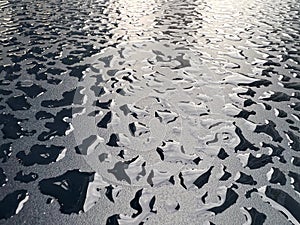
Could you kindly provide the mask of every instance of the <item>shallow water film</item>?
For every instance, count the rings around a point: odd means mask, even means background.
[[[19,224],[154,225],[284,225],[300,225],[300,8],[300,1],[296,0],[222,0],[48,0],[0,0],[0,76],[0,224]]]

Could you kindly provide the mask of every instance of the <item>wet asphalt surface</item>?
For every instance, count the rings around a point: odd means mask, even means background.
[[[296,0],[272,1],[205,1],[115,0],[91,1],[39,1],[35,0],[13,1],[0,0],[0,62],[0,224],[84,224],[129,225],[152,224],[175,225],[187,224],[200,225],[223,225],[300,224],[300,121],[300,2]]]

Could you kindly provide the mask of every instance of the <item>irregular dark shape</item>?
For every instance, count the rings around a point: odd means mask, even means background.
[[[206,144],[207,145],[215,143],[219,142],[218,141],[218,135],[216,132],[214,139],[212,140],[207,141]]]
[[[288,83],[283,83],[284,87],[287,88],[291,89],[300,90],[300,82],[290,82]]]
[[[54,119],[53,122],[46,122],[44,126],[50,130],[47,132],[45,131],[41,133],[38,137],[38,140],[43,141],[49,140],[54,137],[57,136],[66,136],[67,134],[67,130],[68,132],[71,128],[70,122],[66,122],[65,119],[68,118],[72,118],[73,116],[72,108],[67,109],[63,108],[62,110],[57,113],[53,119]]]
[[[137,191],[134,198],[130,201],[130,204],[131,208],[135,209],[137,212],[132,215],[133,218],[137,217],[138,215],[142,213],[143,209],[142,211],[142,207],[139,202],[140,198],[141,198],[143,189],[141,189]]]
[[[248,88],[247,91],[248,92],[238,93],[238,96],[243,96],[244,95],[254,97],[256,93],[255,91],[250,88]]]
[[[206,199],[208,196],[208,192],[207,192],[201,197],[201,201],[205,204],[206,203]]]
[[[260,80],[252,82],[253,83],[245,83],[240,85],[255,87],[259,88],[261,86],[268,86],[272,84],[272,82],[268,80],[264,79],[260,79]]]
[[[135,136],[136,128],[134,121],[133,123],[130,123],[129,125],[129,129],[132,136]]]
[[[72,67],[66,67],[71,70],[69,74],[71,76],[78,78],[78,81],[82,80],[82,79],[84,76],[83,72],[87,69],[88,69],[90,65],[88,64],[84,65],[79,65]]]
[[[238,199],[238,195],[232,188],[228,188],[226,192],[226,196],[224,201],[222,205],[218,206],[208,209],[208,211],[215,212],[213,213],[217,214],[221,213],[227,209],[235,203],[236,203],[237,199]]]
[[[278,110],[278,115],[276,115],[280,118],[284,118],[287,117],[287,113],[284,111],[280,109],[276,109]]]
[[[240,151],[244,151],[248,149],[248,148],[256,151],[260,149],[258,148],[251,143],[246,139],[242,133],[242,131],[237,125],[235,131],[235,132],[238,136],[240,140],[240,142],[235,148],[235,152]]]
[[[249,106],[257,104],[256,103],[256,102],[249,98],[249,100],[248,98],[245,102],[244,100],[244,107],[248,107]]]
[[[239,111],[241,112],[233,117],[238,118],[240,118],[249,119],[247,118],[251,115],[256,115],[256,112],[254,111],[249,111],[242,109],[242,111]]]
[[[90,182],[93,182],[95,173],[91,172],[81,172],[78,170],[70,170],[65,173],[59,176],[52,178],[44,179],[39,182],[39,188],[42,194],[49,195],[56,199],[60,205],[60,211],[65,214],[78,213],[84,210],[84,204],[86,199],[88,186],[89,186]]]
[[[281,142],[283,139],[280,135],[278,131],[275,129],[276,125],[273,121],[268,120],[268,123],[263,125],[257,125],[257,126],[254,131],[254,132],[259,133],[264,133],[272,137],[272,140],[276,142]]]
[[[259,191],[255,188],[254,188],[250,190],[249,190],[245,193],[245,197],[248,198],[250,198],[252,193],[257,192]]]
[[[119,221],[120,217],[118,214],[115,214],[109,217],[108,218],[106,222],[106,225],[119,225],[118,219]]]
[[[96,110],[91,112],[87,115],[89,116],[92,117],[96,117],[95,116],[100,114],[101,111],[100,110]]]
[[[286,161],[283,154],[284,150],[285,150],[282,146],[278,145],[277,146],[267,143],[263,142],[262,145],[262,147],[269,147],[272,149],[272,153],[271,156],[274,156],[279,157],[279,161],[283,163],[286,163]]]
[[[271,97],[263,98],[263,100],[268,101],[280,102],[285,101],[289,101],[291,98],[292,97],[282,92],[275,92],[275,93],[270,96]]]
[[[252,155],[252,153],[251,152],[248,159],[247,166],[251,169],[258,169],[262,167],[263,167],[269,163],[273,163],[272,156],[264,154],[261,155],[261,157],[256,157]]]
[[[106,161],[105,160],[107,157],[108,159],[108,154],[107,153],[103,153],[98,156],[100,162]]]
[[[222,160],[226,159],[228,156],[229,158],[229,156],[223,148],[221,148],[217,156],[219,157],[217,158],[220,158]]]
[[[43,63],[38,63],[36,62],[31,65],[33,65],[32,67],[27,69],[28,74],[37,74],[40,70],[45,68],[45,65],[41,64]]]
[[[296,151],[300,151],[300,137],[295,134],[295,133],[291,131],[286,131],[288,132],[285,132],[289,137],[291,141],[289,144],[292,149]]]
[[[96,97],[97,96],[99,97],[105,94],[106,92],[103,86],[92,86],[90,89],[94,91]]]
[[[120,140],[118,135],[113,133],[114,134],[111,134],[109,141],[105,144],[112,147],[119,147],[118,143]]]
[[[26,101],[27,97],[24,95],[20,95],[18,96],[14,96],[9,98],[6,102],[11,109],[15,111],[22,110],[27,110],[32,106]]]
[[[128,169],[129,162],[128,161],[126,162],[117,162],[112,169],[109,169],[107,170],[108,172],[113,174],[116,178],[116,179],[120,180],[124,180],[128,183],[131,184],[131,180],[129,176],[126,174],[125,170]]]
[[[156,150],[159,155],[161,160],[164,161],[164,152],[161,148],[157,148]]]
[[[235,181],[238,183],[249,185],[256,185],[257,183],[253,178],[251,175],[248,175],[242,172],[240,172],[240,177]]]
[[[98,59],[99,61],[104,62],[105,66],[104,64],[104,67],[110,67],[111,59],[112,61],[113,57],[112,55],[104,57]]]
[[[266,110],[271,110],[272,108],[272,106],[266,103],[263,103],[264,106]]]
[[[288,176],[289,174],[289,177],[293,178],[293,180],[292,184],[295,190],[300,193],[300,174],[290,171],[289,170]]]
[[[107,125],[111,122],[112,118],[112,112],[110,111],[106,113],[104,117],[103,117],[99,123],[97,123],[97,126],[101,128],[107,128]]]
[[[281,171],[280,170],[280,169],[273,167],[272,166],[273,172],[271,176],[271,180],[270,178],[269,182],[275,184],[280,183],[278,184],[285,185],[286,183],[286,178],[283,172]]]
[[[24,129],[19,124],[25,120],[18,119],[14,117],[14,116],[10,114],[3,113],[1,114],[0,115],[0,123],[2,126],[1,131],[2,129],[3,137],[5,140],[6,138],[13,139],[18,139],[22,137],[23,136],[31,136],[37,132],[35,130],[29,131],[28,131]]]
[[[18,89],[24,92],[26,95],[27,96],[33,99],[34,98],[44,93],[45,91],[46,93],[46,89],[45,89],[38,85],[33,83],[34,84],[26,85],[25,85],[20,82],[18,82],[16,86],[18,87],[15,89]]]
[[[69,55],[66,57],[61,59],[61,62],[66,65],[72,65],[76,63],[80,62],[80,58],[74,55]]]
[[[197,165],[200,163],[201,159],[200,157],[195,157],[197,158],[193,159],[193,162]]]
[[[107,75],[112,76],[112,77],[119,71],[115,69],[111,69],[113,70],[108,70],[107,73]]]
[[[91,136],[83,140],[81,144],[75,147],[76,152],[77,154],[88,155],[93,151],[94,151],[96,147],[100,144],[101,140],[100,139],[97,135],[91,135]]]
[[[293,126],[289,126],[290,129],[294,130],[299,132],[300,130],[300,128],[298,127]]]
[[[294,92],[292,96],[292,97],[300,100],[300,92]]]
[[[37,120],[41,120],[53,118],[54,116],[54,115],[48,112],[44,111],[40,111],[36,113],[35,117]]]
[[[184,183],[184,180],[183,175],[180,171],[179,175],[180,183],[186,190],[187,188]]]
[[[8,180],[6,175],[5,174],[4,170],[0,167],[0,187],[5,186],[5,184],[6,184]]]
[[[67,91],[62,94],[63,98],[60,100],[45,100],[41,102],[42,107],[53,108],[67,106],[72,106],[70,105],[77,104],[82,105],[83,103],[84,95],[80,94],[80,95],[76,93],[80,93],[80,92],[83,88],[84,87],[79,87],[76,89],[74,89],[70,91]],[[76,94],[76,99],[75,97]]]
[[[47,83],[51,84],[55,84],[56,85],[60,84],[62,81],[61,79],[53,78],[54,77],[47,79]]]
[[[96,101],[96,106],[101,108],[104,109],[110,109],[110,108],[112,101],[111,99],[106,102],[102,102]]]
[[[123,105],[119,107],[123,112],[126,117],[131,111],[128,107],[126,103],[125,105]]]
[[[292,160],[293,165],[298,166],[296,167],[300,167],[300,157],[293,156],[293,162]]]
[[[281,64],[273,61],[271,60],[266,61],[268,62],[263,63],[263,66],[281,66]]]
[[[169,180],[169,182],[174,185],[175,185],[175,181],[174,176],[171,176]]]
[[[286,119],[285,121],[290,124],[294,124],[295,122],[294,121],[290,119]]]
[[[124,150],[120,150],[119,154],[117,155],[120,157],[124,159],[124,154],[125,154]]]
[[[0,159],[2,159],[2,163],[6,162],[8,160],[12,153],[12,142],[8,143],[5,143],[0,145]]]
[[[17,190],[5,196],[0,202],[0,220],[3,219],[8,219],[13,216],[19,213],[20,210],[22,209],[25,202],[28,201],[29,195],[28,197],[28,192],[25,190]]]
[[[161,123],[165,123],[167,124],[175,121],[178,117],[179,116],[175,113],[168,110],[157,110],[155,113],[155,117],[158,118]]]
[[[200,189],[201,188],[207,183],[208,183],[209,178],[211,174],[211,172],[214,167],[215,166],[211,166],[205,173],[201,174],[201,176],[200,176],[192,183]]]
[[[299,222],[300,222],[300,216],[299,211],[300,207],[300,203],[298,202],[287,193],[279,189],[274,188],[270,186],[267,186],[265,190],[265,195],[289,211],[290,214]],[[285,212],[280,211],[283,213]]]
[[[255,209],[256,208],[251,207],[249,210],[249,208],[245,208],[243,209],[247,210],[251,217],[251,224],[249,225],[263,225],[267,217],[265,214],[260,212]]]
[[[129,124],[129,130],[132,136],[137,137],[138,137],[146,133],[149,133],[150,132],[149,128],[145,124],[138,122],[133,122]]]
[[[63,158],[66,150],[66,148],[62,146],[58,146],[52,145],[51,146],[41,145],[36,144],[31,147],[30,152],[26,155],[25,151],[21,151],[16,154],[16,156],[22,165],[27,166],[31,166],[35,164],[46,165],[50,164],[59,160]]]
[[[146,171],[145,166],[146,166],[146,162],[143,162],[142,166],[141,164],[142,170],[139,174],[138,172],[138,175],[137,180],[138,180],[142,177],[146,175]]]
[[[114,187],[111,185],[110,185],[106,187],[105,186],[106,190],[105,194],[108,199],[112,202],[114,203],[113,195],[113,191]]]
[[[14,180],[18,181],[22,183],[27,183],[32,182],[38,179],[38,174],[36,173],[30,172],[29,174],[25,174],[23,171],[19,171],[14,178]]]
[[[227,180],[231,177],[231,173],[230,173],[226,171],[227,167],[225,165],[223,169],[224,174],[223,175],[220,179],[220,181],[226,181]]]
[[[152,180],[154,176],[154,172],[152,169],[151,172],[150,172],[148,177],[147,178],[148,185],[149,183],[152,188],[153,186],[153,180]]]
[[[158,213],[157,212],[156,210],[153,210],[156,199],[156,198],[157,197],[153,196],[150,201],[149,204],[150,212],[154,213]]]
[[[118,88],[116,91],[116,93],[121,94],[119,95],[125,96],[126,94],[125,90],[121,88]]]

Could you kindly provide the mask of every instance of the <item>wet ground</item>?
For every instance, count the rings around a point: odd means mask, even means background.
[[[223,225],[300,224],[300,64],[300,2],[296,0],[239,1],[229,0],[196,1],[132,0],[74,1],[0,0],[0,40],[1,44],[0,67],[0,224],[86,224],[127,225],[153,224],[176,225],[186,224],[205,225]]]

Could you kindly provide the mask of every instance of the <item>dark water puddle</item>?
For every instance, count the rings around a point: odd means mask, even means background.
[[[272,167],[268,174],[267,174],[269,182],[275,184],[285,185],[287,180],[286,179],[285,175],[280,169],[273,167]]]
[[[31,136],[35,134],[36,132],[36,130],[29,131],[24,129],[20,124],[22,124],[20,123],[27,120],[17,119],[14,115],[3,113],[1,114],[0,115],[0,122],[2,125],[1,131],[2,131],[4,140],[5,139],[18,139],[24,136]]]
[[[44,179],[39,182],[39,188],[42,194],[48,195],[57,200],[60,205],[60,211],[65,214],[78,213],[89,210],[95,203],[96,198],[100,198],[100,188],[103,188],[104,184],[98,175],[92,172],[82,172],[78,170],[71,170],[59,176],[52,178]]]
[[[208,209],[208,211],[210,211],[216,214],[220,214],[221,213],[227,209],[234,204],[235,204],[238,198],[238,194],[232,189],[234,188],[228,188],[226,192],[225,198],[223,203],[219,206]]]
[[[8,219],[13,216],[19,213],[22,209],[25,203],[28,201],[29,197],[28,192],[25,190],[17,190],[7,195],[1,200],[0,201],[0,219]]]
[[[78,154],[87,155],[88,155],[95,150],[103,140],[96,135],[91,135],[91,136],[83,140],[83,142],[79,145],[75,147],[75,149]]]
[[[18,181],[22,183],[29,183],[34,181],[38,179],[38,175],[37,173],[31,172],[27,174],[22,171],[19,171],[14,178],[15,181]]]
[[[265,195],[261,195],[263,200],[265,201],[269,201],[271,200],[270,204],[276,209],[283,213],[292,223],[299,223],[300,221],[300,216],[298,212],[298,210],[300,206],[299,202],[297,201],[288,194],[280,189],[274,188],[270,186],[266,186],[260,189],[260,191]]]
[[[11,109],[15,111],[20,110],[27,110],[32,106],[26,101],[27,97],[24,95],[20,95],[18,96],[14,96],[9,98],[6,102]]]
[[[53,108],[66,106],[70,106],[74,104],[83,104],[84,99],[84,95],[76,96],[76,98],[75,99],[75,94],[80,93],[83,88],[78,87],[80,88],[69,91],[67,91],[62,94],[63,98],[59,100],[45,100],[41,102],[42,107]]]
[[[237,183],[248,185],[256,185],[257,183],[251,175],[248,175],[242,172],[239,172],[238,178],[236,180]]]
[[[33,99],[41,95],[46,92],[46,89],[38,85],[31,82],[19,82],[15,85],[17,86],[16,89],[23,91],[26,95],[27,96]]]
[[[53,145],[49,146],[43,145],[36,145],[32,146],[29,153],[24,152],[26,151],[21,151],[16,154],[17,159],[19,160],[22,165],[27,166],[31,166],[35,164],[46,165],[53,163],[60,160],[64,157],[66,152],[66,148],[62,146],[57,146]]]
[[[247,223],[251,225],[261,225],[265,222],[267,217],[266,214],[260,212],[256,209],[252,207],[248,208],[245,208],[244,206],[243,210],[245,210],[246,222]]]

